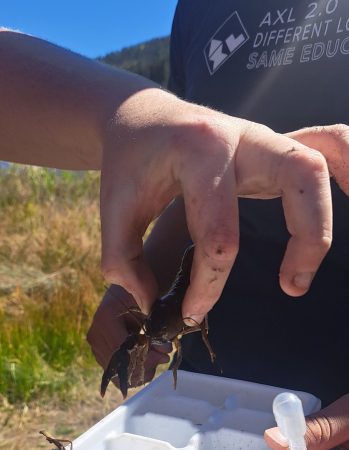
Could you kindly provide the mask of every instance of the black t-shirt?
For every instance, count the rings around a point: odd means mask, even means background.
[[[349,122],[349,0],[308,1],[290,0],[234,0],[181,0],[178,4],[173,26],[171,42],[171,73],[169,88],[182,97],[194,102],[212,107],[233,115],[265,124],[279,132],[291,131],[306,126]],[[239,200],[241,233],[239,254],[221,298],[209,315],[209,337],[225,376],[307,391],[317,395],[326,404],[349,391],[349,200],[332,181],[334,220],[334,237],[333,244],[318,273],[308,294],[298,299],[289,297],[281,291],[278,281],[278,272],[288,238],[280,199],[265,201],[243,199]],[[201,372],[219,374],[217,368],[212,366],[199,334],[195,333],[183,338],[184,359],[183,368]]]

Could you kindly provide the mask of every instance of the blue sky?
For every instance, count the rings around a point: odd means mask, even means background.
[[[164,36],[170,33],[171,23],[177,0],[84,0],[8,0],[1,2],[0,13],[0,26],[18,29],[22,31],[45,39],[90,57],[101,56],[109,52],[116,50],[156,37]]]

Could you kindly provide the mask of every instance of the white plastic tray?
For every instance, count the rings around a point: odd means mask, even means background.
[[[172,372],[168,371],[95,425],[73,442],[74,450],[167,450],[181,449],[190,450],[236,449],[263,450],[268,448],[263,439],[264,430],[276,425],[272,412],[272,402],[276,395],[287,390],[269,386],[225,378],[179,371],[177,389],[173,390],[173,381]],[[313,395],[301,392],[294,392],[301,398],[305,415],[320,409],[320,401]]]

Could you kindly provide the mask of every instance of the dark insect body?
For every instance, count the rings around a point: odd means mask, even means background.
[[[209,352],[212,363],[216,359],[208,340],[208,327],[207,316],[202,324],[195,323],[191,326],[186,325],[182,316],[182,304],[185,293],[190,283],[190,275],[194,250],[194,246],[190,246],[185,252],[180,269],[168,294],[156,300],[153,305],[151,312],[148,316],[142,314],[138,308],[126,311],[126,313],[135,313],[143,319],[137,331],[129,335],[120,347],[113,355],[103,375],[101,383],[101,396],[104,396],[110,380],[117,376],[123,397],[126,398],[129,386],[144,384],[144,366],[146,358],[151,346],[161,345],[169,342],[174,344],[176,349],[176,359],[172,366],[175,389],[177,382],[177,372],[182,360],[180,339],[184,335],[201,330],[202,338]],[[137,369],[138,378],[135,384],[134,377]]]

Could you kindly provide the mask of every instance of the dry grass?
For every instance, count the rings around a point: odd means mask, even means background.
[[[117,390],[112,390],[106,399],[100,399],[98,389],[101,372],[94,360],[85,339],[86,333],[96,307],[104,290],[104,283],[99,270],[100,248],[99,203],[99,173],[80,174],[17,166],[13,166],[10,170],[0,170],[0,399],[0,449],[15,450],[51,447],[38,432],[41,428],[55,436],[74,438],[114,408],[121,400]]]
[[[122,400],[121,396],[116,389],[109,389],[104,400],[100,398],[96,385],[100,377],[100,371],[96,369],[94,374],[88,382],[76,386],[71,392],[69,402],[64,402],[59,398],[54,397],[45,402],[41,400],[33,401],[27,404],[20,404],[12,405],[4,403],[0,409],[0,450],[18,450],[49,449],[53,447],[38,432],[43,429],[49,435],[66,439],[74,439],[114,409]]]
[[[44,169],[16,167],[0,173],[1,236],[0,247],[0,287],[6,285],[0,298],[0,394],[8,403],[27,402],[55,394],[64,401],[76,384],[89,377],[89,371],[95,364],[85,340],[85,335],[96,306],[103,291],[103,283],[99,268],[100,240],[99,232],[98,173],[74,174],[67,172],[57,172]],[[30,270],[41,274],[28,281],[27,275]],[[15,277],[16,269],[22,276]]]
[[[52,448],[38,432],[43,429],[52,436],[73,439],[103,417],[121,402],[121,397],[117,389],[109,389],[103,401],[99,395],[101,370],[97,365],[86,342],[85,336],[95,310],[105,289],[100,272],[99,179],[99,174],[92,172],[81,174],[14,165],[8,170],[0,170],[0,448],[6,450],[27,450],[35,448]]]
[[[117,405],[120,399],[116,390],[112,390],[109,399],[103,401],[99,398],[98,387],[101,372],[94,360],[85,339],[85,335],[96,307],[104,290],[104,284],[99,270],[100,247],[99,206],[98,197],[99,175],[95,173],[77,174],[17,166],[13,166],[10,170],[0,171],[0,409],[0,449],[19,449],[48,448],[49,444],[37,433],[42,428],[53,435],[75,437],[94,423]]]

